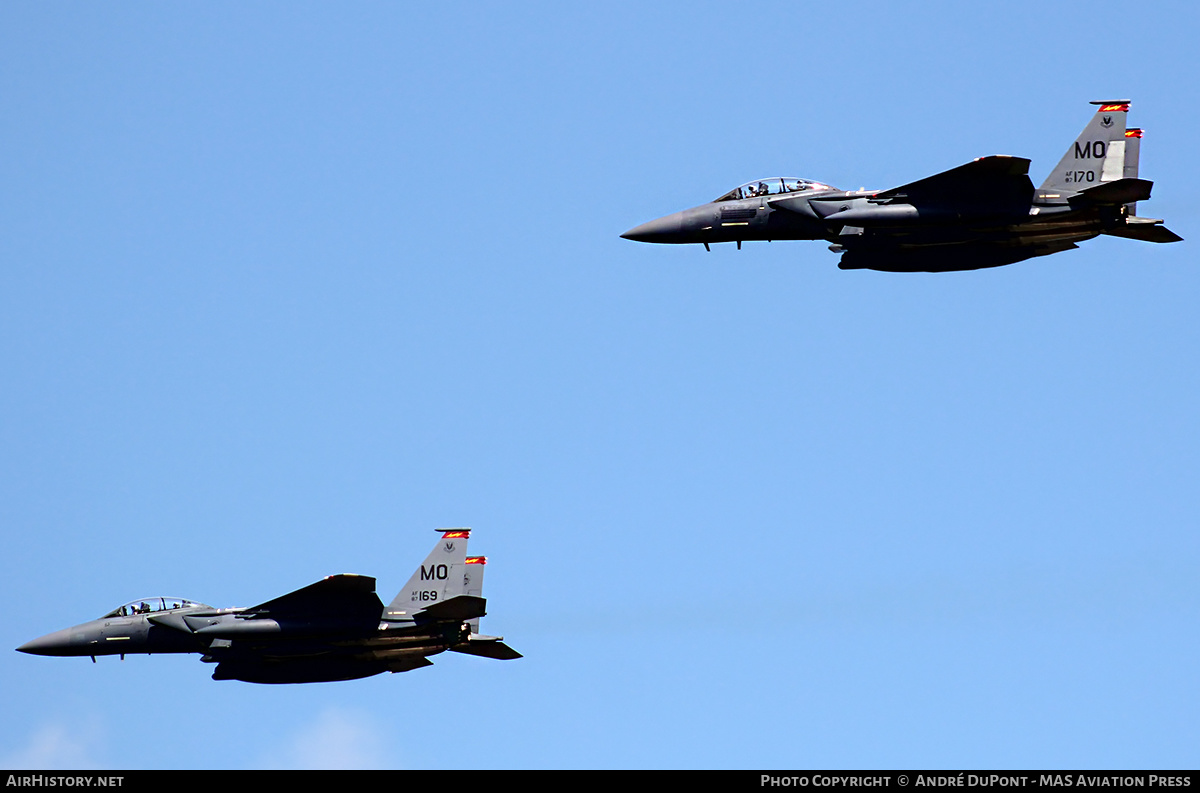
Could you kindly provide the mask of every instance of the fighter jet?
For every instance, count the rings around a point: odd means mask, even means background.
[[[1099,109],[1041,186],[1035,189],[1028,175],[1029,160],[1005,155],[986,156],[947,171],[888,190],[842,191],[823,183],[797,178],[770,178],[749,182],[706,204],[654,220],[627,231],[621,237],[641,242],[709,244],[755,240],[828,240],[831,251],[842,254],[838,267],[895,272],[943,272],[997,267],[1078,247],[1077,243],[1103,234],[1160,243],[1181,241],[1157,219],[1136,216],[1136,202],[1150,198],[1152,182],[1137,177],[1142,129],[1125,127],[1130,100],[1093,102]]]
[[[438,543],[386,609],[375,592],[375,578],[357,575],[334,575],[286,595],[249,608],[216,608],[182,598],[156,597],[132,601],[95,620],[40,637],[17,648],[20,652],[52,656],[96,656],[142,653],[200,653],[204,662],[216,664],[212,679],[272,684],[321,682],[358,679],[386,672],[402,672],[433,664],[427,657],[447,650],[502,660],[522,657],[499,638],[478,633],[486,602],[481,593],[485,558],[465,556],[470,529],[442,529]]]

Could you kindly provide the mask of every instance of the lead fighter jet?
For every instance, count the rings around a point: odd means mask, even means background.
[[[1129,100],[1097,102],[1098,111],[1043,184],[1036,190],[1028,176],[1029,159],[1001,155],[982,157],[954,169],[889,190],[842,191],[822,183],[792,178],[763,179],[740,186],[707,204],[650,221],[623,234],[623,238],[642,242],[703,244],[757,240],[829,240],[831,251],[842,254],[839,268],[903,272],[942,272],[995,267],[1078,247],[1076,243],[1104,234],[1159,243],[1181,241],[1157,219],[1136,216],[1136,202],[1149,199],[1152,182],[1138,178],[1138,161],[1142,129],[1126,129]]]
[[[202,661],[216,664],[213,680],[233,679],[256,683],[304,683],[357,679],[387,672],[401,672],[433,664],[427,657],[447,650],[503,660],[522,657],[499,638],[479,634],[479,618],[485,615],[486,600],[481,596],[485,558],[465,556],[470,529],[443,529],[437,545],[386,609],[375,593],[375,578],[356,575],[334,575],[294,592],[250,608],[219,609],[180,598],[147,598],[126,604],[96,620],[40,637],[17,648],[20,652],[53,656],[91,656],[142,653],[202,653]]]

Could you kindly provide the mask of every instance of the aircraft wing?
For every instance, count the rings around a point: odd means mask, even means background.
[[[1034,190],[1028,175],[1029,159],[1001,155],[995,155],[981,158],[941,173],[876,194],[872,200],[893,199],[916,205],[950,205],[1007,204],[1017,199],[1027,201]]]
[[[376,579],[372,577],[347,574],[330,576],[303,588],[245,610],[244,613],[276,619],[309,619],[319,615],[336,615],[350,618],[361,615],[371,615],[377,620],[384,606],[375,592]]]

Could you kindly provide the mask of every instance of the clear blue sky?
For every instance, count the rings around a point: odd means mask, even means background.
[[[413,768],[1194,767],[1200,762],[1197,513],[1200,272],[1196,266],[1198,15],[1192,3],[989,3],[567,4],[6,4],[0,7],[0,595],[0,767],[221,768],[344,766]],[[1132,98],[1131,124],[1145,128],[1141,174],[1157,183],[1141,214],[1164,218],[1187,242],[1160,246],[1112,238],[997,270],[942,275],[841,272],[822,242],[662,248],[618,239],[626,229],[765,175],[800,176],[847,188],[895,186],[991,153],[1027,156],[1038,183],[1090,117],[1090,100]],[[527,656],[509,664],[447,653],[427,669],[347,683],[274,687],[215,681],[195,656],[89,660],[28,657],[10,648],[138,597],[164,593],[224,606],[255,604],[340,571],[375,575],[387,601],[433,544],[435,526],[473,526],[471,552],[489,555],[485,628]]]

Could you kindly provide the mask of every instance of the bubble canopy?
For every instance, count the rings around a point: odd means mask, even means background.
[[[186,608],[211,608],[204,604],[180,598],[162,597],[154,597],[131,601],[106,614],[101,618],[108,618],[134,616]]]
[[[715,199],[714,203],[718,202],[810,191],[830,191],[836,189],[828,185],[810,180],[786,177],[774,177],[748,182]]]

